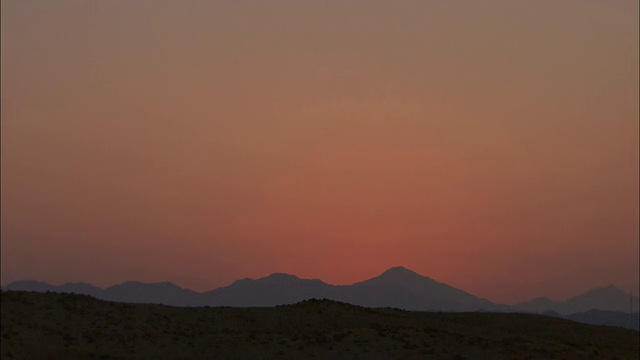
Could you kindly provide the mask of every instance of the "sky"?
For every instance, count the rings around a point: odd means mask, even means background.
[[[57,283],[82,281],[105,287],[125,281],[169,281],[197,291],[211,290],[245,277],[258,278],[279,271],[342,285],[362,281],[397,265],[496,302],[511,303],[539,296],[563,299],[609,283],[638,294],[639,211],[638,200],[638,1],[629,0],[455,1],[362,0],[328,1],[82,0],[2,0],[1,161],[1,284],[25,278]]]

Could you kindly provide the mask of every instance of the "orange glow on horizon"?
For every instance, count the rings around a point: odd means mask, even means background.
[[[491,300],[508,303],[539,296],[562,298],[609,282],[625,289],[638,285],[638,3],[634,1],[505,2],[399,2],[350,0],[338,2],[271,1],[99,2],[2,1],[2,285],[21,278],[54,282],[85,281],[104,286],[128,280],[170,281],[195,290],[210,290],[238,279],[284,272],[341,285],[360,281],[399,265]]]

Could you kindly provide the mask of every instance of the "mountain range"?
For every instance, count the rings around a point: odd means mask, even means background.
[[[595,288],[577,296],[563,301],[556,301],[543,297],[536,298],[528,301],[513,305],[514,308],[520,311],[534,313],[554,312],[563,315],[581,312],[586,312],[593,309],[623,312],[629,312],[633,310],[638,310],[639,300],[637,296],[632,297],[627,293],[612,285],[605,287]]]
[[[290,304],[313,298],[324,298],[369,307],[391,307],[409,310],[444,311],[508,311],[509,307],[497,304],[421,275],[402,267],[394,267],[376,277],[350,285],[331,285],[317,279],[302,279],[293,275],[277,273],[258,279],[240,279],[228,286],[201,293],[182,288],[169,282],[152,283],[128,282],[102,289],[87,283],[67,283],[59,286],[37,281],[15,281],[3,289],[44,292],[48,291],[90,295],[103,300],[134,303],[152,303],[176,306],[222,306],[245,307],[265,307]]]
[[[376,277],[350,285],[331,285],[317,279],[302,279],[294,275],[276,273],[260,279],[240,279],[228,286],[201,293],[182,288],[169,282],[147,283],[130,281],[103,289],[87,283],[67,283],[59,286],[37,281],[15,281],[2,290],[45,291],[83,294],[110,301],[134,303],[151,303],[175,306],[220,306],[243,307],[268,307],[295,303],[312,298],[334,300],[367,307],[390,307],[408,310],[462,312],[469,311],[514,312],[537,313],[566,318],[576,317],[576,321],[607,324],[630,324],[638,321],[629,318],[631,305],[638,310],[638,297],[631,298],[629,294],[613,286],[597,288],[565,301],[556,301],[546,298],[538,298],[510,306],[498,304],[416,273],[403,267],[393,267]]]

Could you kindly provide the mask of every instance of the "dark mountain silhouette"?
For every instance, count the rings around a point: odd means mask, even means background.
[[[105,300],[134,303],[152,303],[179,306],[216,306],[257,307],[290,304],[313,298],[324,298],[369,307],[391,307],[410,310],[451,311],[507,311],[507,306],[494,304],[489,301],[418,274],[403,267],[394,267],[371,279],[350,285],[331,285],[317,279],[301,279],[293,275],[278,273],[259,279],[245,279],[239,280],[226,287],[202,293],[198,293],[167,282],[157,283],[127,282],[104,289],[97,288],[87,284],[67,284],[56,286],[41,282],[25,281],[14,282],[6,287],[7,290],[15,290],[65,292],[90,295]]]
[[[140,303],[149,303],[162,304],[176,306],[196,306],[203,305],[201,298],[201,294],[178,286],[169,282],[150,283],[136,282],[131,281],[116,285],[103,290],[102,297],[96,296],[105,300],[121,302]]]
[[[88,295],[98,298],[104,298],[104,290],[87,283],[80,282],[78,283],[67,283],[58,286],[49,284],[45,282],[26,280],[28,281],[16,281],[3,288],[3,290],[12,290],[17,291],[21,290],[26,291],[47,292],[48,291],[52,292],[69,293]]]
[[[23,291],[48,292],[46,291],[59,292],[63,292],[70,293],[72,292],[67,290],[64,285],[58,286],[52,285],[45,282],[29,280],[19,280],[11,283],[4,288],[4,290]]]
[[[377,277],[348,286],[348,290],[343,293],[344,298],[338,300],[361,306],[374,307],[392,307],[410,310],[464,311],[476,311],[480,310],[493,311],[507,311],[508,307],[494,304],[488,300],[482,299],[463,291],[420,275],[403,267],[393,267]]]
[[[203,293],[206,304],[213,306],[233,306],[240,307],[273,306],[287,304],[291,304],[313,298],[333,298],[339,293],[336,286],[330,285],[316,279],[301,279],[296,276],[287,274],[278,273],[259,279],[245,279],[239,280],[226,287],[221,288]]]
[[[551,311],[564,315],[587,312],[592,309],[629,312],[629,295],[614,287],[598,288],[566,301],[558,302],[545,298],[539,298],[510,307],[505,305],[500,305],[416,273],[403,267],[394,267],[376,277],[350,285],[331,285],[317,279],[302,279],[293,275],[278,273],[259,279],[244,279],[236,281],[228,286],[201,293],[182,288],[169,282],[155,283],[127,282],[104,289],[101,289],[86,283],[68,283],[58,286],[36,281],[17,281],[8,285],[5,290],[21,290],[43,292],[63,292],[90,295],[103,300],[134,303],[151,303],[178,306],[212,306],[261,307],[291,304],[313,298],[334,300],[367,307],[392,307],[408,310],[441,311],[517,311],[540,313]],[[635,310],[639,299],[635,296]]]
[[[105,300],[121,302],[162,304],[176,306],[192,306],[203,305],[199,301],[200,297],[199,293],[181,288],[169,282],[155,283],[131,282],[127,282],[104,289],[99,288],[87,283],[67,283],[58,286],[38,281],[16,281],[7,286],[2,290],[46,292],[71,293],[75,294],[88,295]]]
[[[388,270],[379,276],[368,280],[350,285],[331,285],[316,279],[301,279],[295,276],[286,274],[274,274],[257,280],[245,279],[237,281],[229,286],[204,293],[205,303],[209,305],[224,306],[271,306],[296,303],[311,298],[324,298],[367,307],[391,307],[409,310],[456,311],[475,311],[479,310],[496,311],[508,310],[508,307],[494,304],[487,300],[478,298],[463,291],[438,282],[402,267],[396,267]]]
[[[575,297],[562,301],[556,301],[542,297],[514,305],[512,307],[520,311],[534,313],[542,313],[551,311],[562,315],[586,312],[593,309],[609,311],[630,312],[630,294],[614,286],[610,286],[593,289]],[[638,310],[639,298],[636,296],[632,297],[633,310]]]

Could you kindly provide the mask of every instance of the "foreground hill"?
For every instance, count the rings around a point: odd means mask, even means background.
[[[395,309],[370,309],[327,300],[311,300],[292,305],[266,308],[235,308],[225,307],[183,308],[146,304],[127,304],[102,301],[82,295],[4,291],[1,295],[1,354],[3,359],[91,358],[110,359],[154,359],[301,358],[336,359],[345,358],[390,359],[402,358],[419,359],[639,359],[640,342],[636,331],[612,327],[585,325],[566,320],[537,315],[498,313],[440,313],[412,312]]]

